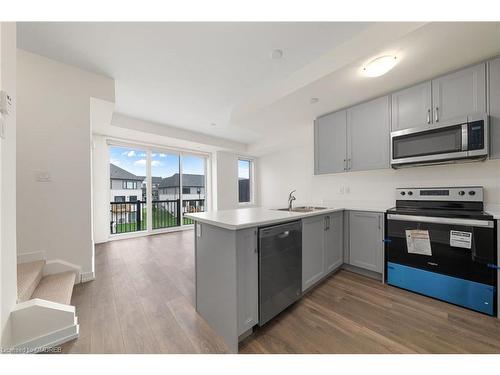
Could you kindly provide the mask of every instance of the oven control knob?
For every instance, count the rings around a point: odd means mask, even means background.
[[[461,196],[465,195],[465,192],[464,191],[460,191],[457,193]]]
[[[413,195],[413,193],[414,192],[410,191],[409,190],[408,195],[412,196],[410,195]]]
[[[475,196],[475,191],[469,191],[469,195],[473,196],[474,194]]]
[[[405,191],[401,191],[400,195],[401,194],[403,196],[406,194]]]

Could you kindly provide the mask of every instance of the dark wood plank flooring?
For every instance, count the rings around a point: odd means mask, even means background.
[[[240,353],[500,353],[500,320],[382,284],[374,280],[346,271],[341,271],[328,279],[264,327],[260,328],[240,345]],[[96,246],[95,264],[97,280],[75,286],[72,302],[75,306],[80,324],[80,338],[63,345],[64,353],[224,353],[227,349],[222,341],[196,312],[194,306],[194,240],[192,230],[110,242]]]

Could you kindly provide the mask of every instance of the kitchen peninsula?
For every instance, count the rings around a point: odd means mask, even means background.
[[[276,280],[267,280],[275,294],[274,304],[279,304],[292,293],[297,293],[296,300],[305,292],[346,263],[356,270],[360,270],[371,276],[381,279],[383,271],[383,212],[389,207],[375,207],[352,210],[346,207],[327,208],[306,206],[299,212],[263,208],[259,207],[186,214],[195,224],[196,310],[225,341],[230,351],[237,354],[239,341],[252,333],[255,326],[259,325],[259,301],[262,278],[259,284],[259,240],[266,231],[273,231],[277,234],[270,247],[284,241],[284,250],[270,249],[275,257],[274,267],[289,267],[276,272]],[[349,243],[353,240],[349,234],[349,227],[358,234],[354,240],[357,248],[366,248],[366,253],[349,254]],[[283,284],[284,277],[289,279],[298,272],[298,289],[290,290],[292,284]],[[283,258],[293,245],[298,245],[300,258]],[[283,225],[293,223],[298,229],[295,235]]]

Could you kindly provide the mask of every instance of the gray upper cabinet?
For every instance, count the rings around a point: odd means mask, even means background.
[[[342,110],[319,118],[315,122],[314,128],[315,148],[315,174],[321,174],[345,172],[346,146],[346,111]]]
[[[389,97],[385,96],[353,107],[347,110],[348,148],[347,150],[348,170],[356,171],[378,169],[389,168],[390,140],[390,110]]]
[[[482,63],[432,80],[433,123],[437,123],[446,121],[476,113],[486,113],[486,68],[485,63]]]
[[[302,224],[302,290],[304,291],[321,279],[324,274],[324,261],[325,239],[324,232],[326,228],[326,221],[325,216],[319,215],[311,218],[303,219]]]
[[[489,108],[490,122],[489,126],[490,134],[490,158],[500,158],[500,58],[497,58],[489,62]]]
[[[314,124],[315,152],[314,174],[320,174],[390,168],[390,132],[425,125],[431,126],[456,120],[461,122],[467,115],[484,114],[487,110],[487,102],[486,63],[481,63],[393,93],[389,96],[382,97],[318,118]],[[489,63],[490,84],[489,89],[490,98],[489,103],[491,137],[490,152],[492,158],[500,158],[499,91],[500,62],[497,58]]]
[[[383,257],[384,251],[383,241],[384,237],[383,218],[383,213],[358,211],[349,211],[349,264],[378,273],[383,273],[384,261]]]
[[[343,263],[343,212],[338,212],[327,215],[327,225],[325,233],[325,273],[328,273],[340,267]]]
[[[432,120],[431,83],[432,82],[429,81],[392,93],[391,98],[392,103],[391,110],[392,131],[405,129],[427,124],[430,124]]]

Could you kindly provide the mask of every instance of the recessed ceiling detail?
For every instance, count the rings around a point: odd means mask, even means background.
[[[18,23],[18,47],[29,51],[115,79],[116,102],[115,110],[119,114],[248,144],[250,153],[258,154],[259,149],[271,149],[273,145],[287,142],[287,137],[307,131],[316,117],[437,76],[500,54],[500,22],[445,22],[441,23],[403,22],[371,23],[330,22],[266,23],[81,23]],[[375,56],[396,55],[397,68],[377,79],[368,79],[360,72]],[[278,48],[282,51],[282,59],[272,60],[272,52]]]

